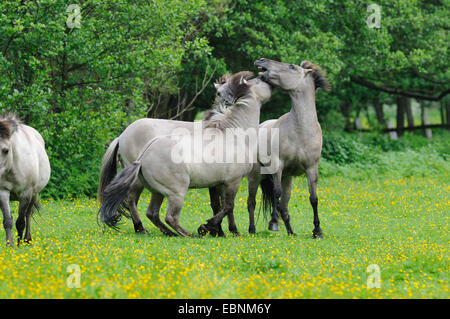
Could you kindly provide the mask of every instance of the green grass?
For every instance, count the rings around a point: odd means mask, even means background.
[[[297,235],[289,238],[282,225],[280,233],[266,231],[267,223],[261,215],[257,221],[257,235],[247,234],[248,218],[246,207],[246,182],[244,181],[236,199],[235,216],[241,236],[222,238],[205,237],[201,239],[164,237],[149,221],[144,214],[150,195],[145,193],[138,205],[144,225],[151,233],[147,235],[136,235],[129,219],[121,226],[121,233],[101,229],[96,223],[97,203],[91,199],[70,199],[62,201],[43,201],[41,215],[36,215],[32,226],[33,244],[11,249],[3,245],[0,249],[0,298],[448,298],[449,237],[448,232],[449,210],[449,173],[426,176],[396,177],[388,175],[360,179],[342,176],[323,176],[319,182],[319,211],[325,238],[321,240],[312,240],[312,211],[309,204],[306,183],[303,177],[296,178],[290,208],[293,228]],[[193,190],[188,193],[181,215],[181,224],[192,232],[211,215],[207,190]],[[380,266],[381,288],[367,288],[367,281],[370,274],[366,269],[371,263]],[[66,268],[72,264],[78,265],[81,271],[80,288],[68,288],[66,282],[70,274]],[[164,218],[166,201],[161,214]]]

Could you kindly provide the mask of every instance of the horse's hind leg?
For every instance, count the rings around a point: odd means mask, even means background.
[[[2,211],[3,215],[3,224],[6,234],[6,244],[9,246],[13,246],[12,235],[13,219],[11,215],[9,203],[9,199],[10,197],[9,192],[4,191],[0,191],[0,207]]]
[[[170,196],[168,196],[168,209],[166,214],[165,221],[176,231],[181,235],[185,237],[194,237],[194,235],[183,228],[179,223],[179,218],[184,198],[184,196],[174,195]]]
[[[280,214],[283,221],[285,225],[288,235],[295,235],[290,224],[290,217],[288,211],[288,204],[291,196],[292,184],[292,176],[287,176],[282,179],[282,189],[281,198],[279,206]]]
[[[178,235],[173,232],[160,220],[159,215],[160,208],[162,204],[164,197],[163,195],[155,192],[152,195],[149,207],[148,207],[146,215],[151,220],[154,225],[160,229],[162,233],[168,236],[176,236]]]
[[[141,222],[137,208],[137,204],[139,200],[139,198],[143,190],[143,186],[138,182],[136,182],[132,187],[130,191],[127,196],[128,198],[127,200],[129,207],[134,227],[136,233],[143,234],[144,234],[148,233],[143,226],[142,222]]]

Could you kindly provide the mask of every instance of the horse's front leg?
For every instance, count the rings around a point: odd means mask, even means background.
[[[16,227],[18,234],[17,246],[22,240],[23,234],[26,224],[28,224],[27,227],[26,241],[31,243],[31,233],[29,225],[31,221],[31,215],[34,203],[36,199],[32,195],[30,190],[29,192],[22,194],[20,199],[18,217],[16,221]]]
[[[210,201],[210,205],[213,211],[213,216],[217,215],[219,213],[221,206],[221,191],[220,186],[216,186],[214,187],[210,187],[209,189]],[[222,237],[226,237],[223,231],[220,223],[218,226],[219,228],[218,232],[218,236]]]
[[[281,217],[285,225],[288,235],[295,235],[290,224],[290,217],[288,211],[288,206],[291,195],[292,185],[292,176],[284,176],[282,179],[282,190],[280,202],[279,207]]]
[[[223,186],[223,190],[222,194],[223,198],[223,204],[221,209],[218,214],[217,214],[207,221],[207,224],[201,225],[198,229],[198,233],[202,236],[209,232],[214,237],[218,235],[219,228],[218,226],[226,215],[233,214],[234,204],[235,197],[239,187],[240,181],[239,179],[237,182],[230,183]]]
[[[13,247],[12,232],[13,223],[13,219],[10,210],[9,202],[10,194],[8,191],[0,191],[0,207],[2,211],[3,215],[3,224],[6,234],[6,245],[9,246]]]
[[[248,177],[248,190],[247,207],[249,215],[249,228],[248,230],[250,234],[254,234],[256,232],[254,216],[254,213],[256,205],[256,196],[258,188],[259,182],[259,170],[255,172],[252,172]]]
[[[306,173],[308,184],[309,191],[310,195],[309,199],[313,209],[314,217],[313,221],[314,225],[313,234],[313,238],[323,238],[323,233],[320,227],[320,223],[318,213],[318,207],[317,209],[318,203],[317,191],[318,175],[318,165],[306,170]]]

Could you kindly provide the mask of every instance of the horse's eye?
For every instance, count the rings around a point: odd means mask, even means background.
[[[219,96],[221,96],[221,93],[219,92],[217,92],[217,96],[221,97]]]
[[[295,66],[292,64],[291,65],[290,63],[289,68],[293,70],[295,69]]]
[[[7,155],[9,151],[9,149],[5,148],[3,149],[2,150],[2,154]]]

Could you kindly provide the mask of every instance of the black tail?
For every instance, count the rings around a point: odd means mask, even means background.
[[[268,212],[270,216],[270,214],[274,204],[274,186],[273,179],[271,175],[267,175],[261,180],[260,184],[262,192],[262,203],[263,215],[266,220],[267,220]]]
[[[117,156],[119,145],[119,140],[117,137],[110,145],[105,153],[104,157],[103,157],[98,189],[98,199],[101,204],[103,201],[103,193],[105,189],[111,182],[117,174]]]
[[[141,164],[140,162],[134,162],[134,163],[126,167],[106,186],[102,194],[102,201],[100,209],[97,215],[97,221],[99,220],[114,229],[118,229],[117,225],[119,222],[122,216],[129,217],[128,208],[125,202],[128,193],[131,187],[136,181],[140,172]]]

